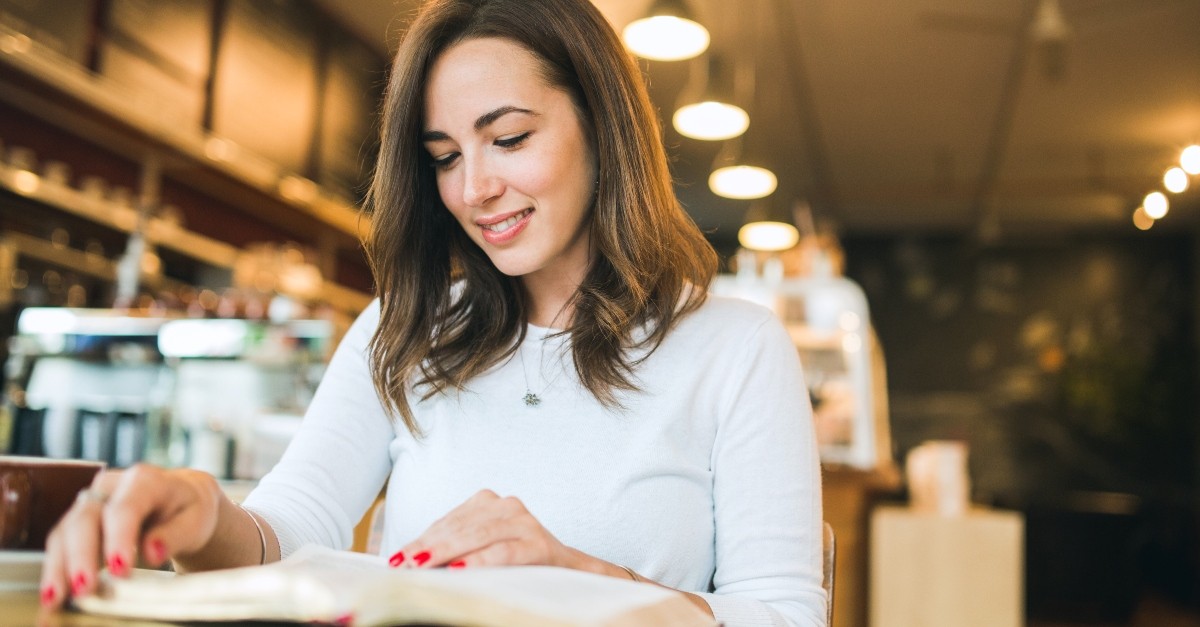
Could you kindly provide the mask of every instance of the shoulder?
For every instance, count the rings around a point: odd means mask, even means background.
[[[704,304],[679,319],[664,343],[691,354],[715,351],[727,357],[745,352],[753,353],[764,344],[790,344],[787,333],[778,317],[768,308],[744,299],[708,294]]]
[[[694,327],[700,330],[710,330],[714,329],[731,330],[740,329],[747,332],[753,332],[766,324],[780,324],[778,319],[770,309],[756,303],[740,298],[716,295],[709,293],[703,304],[680,320],[679,324],[681,329],[685,327]]]

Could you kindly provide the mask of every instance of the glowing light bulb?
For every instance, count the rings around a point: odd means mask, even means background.
[[[749,124],[749,117],[746,111],[732,104],[713,101],[706,101],[684,106],[675,112],[672,120],[674,128],[681,134],[691,138],[711,141],[729,139],[740,135],[745,132]]]
[[[799,242],[799,232],[794,226],[781,222],[765,221],[748,223],[740,228],[738,234],[739,243],[744,247],[751,250],[766,251],[783,251],[793,247]]]
[[[1142,205],[1146,214],[1150,217],[1156,220],[1160,219],[1167,214],[1169,207],[1169,203],[1165,195],[1160,192],[1156,191],[1146,195]]]
[[[761,198],[771,194],[776,189],[778,182],[774,173],[767,169],[755,166],[738,165],[720,168],[712,172],[709,178],[710,189],[717,195],[734,199],[752,199]]]
[[[1180,157],[1180,164],[1183,170],[1192,175],[1200,174],[1200,145],[1193,144],[1183,150]]]
[[[697,22],[685,18],[667,15],[658,15],[637,20],[627,25],[623,31],[623,38],[627,46],[637,55],[651,60],[670,61],[681,60],[694,57],[707,50],[710,40],[709,32]]]
[[[1189,179],[1187,174],[1181,167],[1173,167],[1166,172],[1163,178],[1165,188],[1169,191],[1177,194],[1187,190],[1189,186]]]
[[[1143,231],[1149,230],[1154,225],[1155,220],[1145,213],[1144,208],[1139,206],[1133,213],[1132,220],[1136,228]]]

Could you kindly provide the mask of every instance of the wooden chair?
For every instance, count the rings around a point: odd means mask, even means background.
[[[834,592],[836,545],[835,535],[832,526],[827,522],[823,522],[823,578],[822,585],[827,595],[827,627],[833,627],[833,614]]]

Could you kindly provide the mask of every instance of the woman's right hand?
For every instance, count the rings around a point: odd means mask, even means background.
[[[140,464],[127,469],[101,472],[79,496],[48,536],[41,580],[42,607],[59,608],[69,596],[80,596],[94,590],[102,561],[114,576],[128,576],[138,559],[152,567],[159,567],[169,559],[199,552],[211,539],[217,526],[220,503],[224,497],[215,479],[207,473],[189,469],[166,469]]]

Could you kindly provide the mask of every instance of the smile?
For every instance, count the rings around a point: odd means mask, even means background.
[[[482,230],[483,238],[491,244],[502,244],[516,237],[528,223],[533,210],[532,208],[527,208],[504,219],[491,223],[478,223]]]

